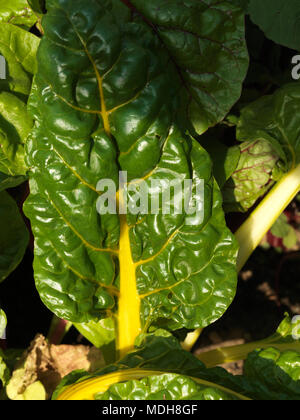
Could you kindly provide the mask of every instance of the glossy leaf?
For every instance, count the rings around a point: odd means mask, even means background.
[[[0,282],[4,280],[19,264],[23,258],[29,239],[29,234],[15,201],[9,196],[9,194],[4,191],[0,193],[0,228],[1,232],[0,241]]]
[[[160,1],[126,0],[125,4],[133,5],[154,30],[159,41],[167,51],[176,68],[179,79],[182,104],[181,109],[181,116],[191,123],[198,134],[202,134],[208,128],[221,121],[240,97],[242,84],[248,68],[248,55],[245,42],[244,27],[244,15],[239,6],[230,1],[220,1],[216,3],[212,0],[203,1],[191,0],[184,2],[177,0]]]
[[[300,400],[300,352],[292,351],[287,351],[281,352],[275,348],[267,348],[269,349],[258,350],[250,354],[247,359],[245,365],[245,374],[250,378],[255,378],[259,383],[257,390],[262,399],[272,396],[272,399],[283,400]],[[270,390],[269,392],[265,390]]]
[[[181,383],[191,384],[190,381],[209,387],[208,395],[212,392],[217,399],[219,392],[227,394],[230,398],[263,400],[290,399],[298,399],[300,390],[298,378],[299,374],[298,364],[300,352],[295,351],[295,341],[291,335],[295,324],[291,324],[290,318],[286,318],[280,326],[277,332],[269,341],[269,345],[263,350],[251,351],[245,354],[246,361],[244,375],[234,376],[221,368],[208,369],[190,353],[182,349],[175,337],[159,336],[158,334],[145,336],[136,349],[118,362],[90,375],[85,372],[74,372],[63,379],[53,395],[53,399],[92,399],[100,395],[100,398],[123,399],[133,399],[138,397],[134,390],[139,391],[142,400],[148,398],[151,394],[151,388],[154,383],[159,384],[162,380],[166,380],[164,389],[166,399],[177,399],[178,395],[174,394],[174,382],[180,378]],[[276,349],[272,346],[272,341],[274,346],[283,345],[287,346],[285,350]],[[196,395],[195,399],[200,399],[204,396]],[[160,392],[158,398],[164,397]],[[289,344],[291,350],[287,350]]]
[[[250,0],[248,8],[248,11],[253,22],[261,28],[267,37],[277,43],[299,51],[300,47],[300,30],[299,25],[300,5],[298,0],[289,0],[288,2],[285,0]]]
[[[156,49],[157,39],[153,39],[152,31],[145,22],[129,23],[130,11],[120,2],[115,2],[113,10],[109,1],[76,2],[53,0],[47,3],[48,12],[43,21],[44,35],[38,53],[39,66],[30,101],[30,107],[36,121],[36,126],[27,144],[27,158],[31,171],[31,194],[26,206],[26,213],[31,220],[35,239],[35,276],[37,288],[44,303],[60,317],[78,323],[109,317],[118,310],[119,333],[130,334],[130,341],[153,323],[171,329],[205,326],[222,316],[235,295],[237,245],[225,223],[219,189],[212,177],[211,163],[206,152],[197,142],[181,132],[176,123],[173,110],[177,103],[176,86],[170,79],[164,55]],[[152,180],[159,178],[166,181],[192,179],[195,185],[191,197],[195,199],[195,187],[201,178],[204,182],[204,220],[194,219],[194,225],[188,225],[189,216],[185,210],[180,214],[164,215],[161,209],[157,215],[140,212],[127,218],[117,215],[99,215],[95,207],[99,197],[96,187],[99,180],[107,178],[112,179],[119,189],[119,168],[128,173],[128,182],[140,177],[149,187]],[[150,198],[158,197],[157,190],[151,189]]]
[[[1,172],[11,176],[16,176],[25,175],[27,171],[27,167],[25,163],[25,157],[24,144],[33,126],[33,122],[28,114],[26,106],[22,101],[12,94],[3,91],[0,95],[0,142],[1,146],[0,151],[0,168]]]
[[[107,364],[114,362],[116,357],[115,340],[116,336],[115,331],[115,327],[114,322],[111,318],[107,318],[97,322],[93,321],[83,324],[79,324],[75,323],[74,325],[78,331],[96,347],[100,349],[102,353]]]
[[[0,54],[5,58],[7,67],[6,76],[6,80],[0,80],[0,92],[6,91],[24,95],[29,95],[31,88],[32,80],[32,76],[36,70],[36,54],[39,43],[39,38],[27,31],[8,23],[2,23],[0,26],[0,37],[1,41],[0,46]]]
[[[204,385],[191,378],[180,375],[172,374],[163,374],[161,375],[151,376],[138,380],[134,380],[116,384],[111,386],[106,392],[95,396],[95,400],[161,400],[165,401],[172,400],[210,400],[236,400],[237,398],[230,394],[208,385]]]
[[[15,25],[21,26],[28,29],[34,25],[37,19],[28,4],[26,0],[0,0],[0,20],[1,26],[5,22]]]

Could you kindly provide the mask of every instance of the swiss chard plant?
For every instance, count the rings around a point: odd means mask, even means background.
[[[245,19],[251,18],[272,40],[291,48],[300,45],[300,33],[269,32],[268,10],[282,10],[284,1],[273,2],[265,8],[257,1],[141,0],[61,0],[4,2],[0,2],[0,54],[5,60],[5,74],[0,81],[0,282],[6,278],[22,260],[29,239],[28,226],[34,237],[34,278],[41,300],[55,315],[54,321],[72,325],[94,345],[102,350],[107,366],[91,374],[78,370],[65,377],[51,398],[60,400],[155,399],[243,400],[254,399],[300,399],[300,350],[299,325],[286,316],[274,336],[262,341],[205,353],[197,357],[190,352],[202,330],[222,317],[235,297],[238,273],[269,230],[300,191],[300,83],[289,78],[288,83],[272,82],[269,92],[253,92],[251,101],[242,86],[249,72],[249,54],[245,34]],[[179,198],[180,211],[165,212],[162,203],[167,193],[171,204],[177,200],[176,188],[167,191],[169,184],[185,187],[187,180],[190,184],[189,196]],[[0,351],[0,379],[9,397],[11,392],[9,355]],[[250,212],[245,221],[234,234],[226,224],[225,214],[230,212]],[[14,196],[5,190],[13,187],[26,188],[28,178],[30,193],[20,213]],[[235,377],[216,365],[245,359],[244,375]],[[104,192],[98,185],[109,179],[116,189],[110,204],[115,211],[105,211]],[[136,197],[144,187],[148,193],[146,203],[158,203],[155,213],[147,210]],[[234,145],[228,146],[219,133],[226,128],[234,133]],[[0,308],[0,339],[4,332],[7,320]],[[201,212],[191,216],[195,201],[199,201],[199,190],[201,194]],[[24,389],[18,399],[29,399]],[[29,221],[26,228],[23,218],[23,210]]]

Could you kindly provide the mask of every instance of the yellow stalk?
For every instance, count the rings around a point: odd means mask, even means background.
[[[120,221],[121,229],[120,236],[119,253],[120,275],[120,291],[117,332],[117,349],[119,352],[119,356],[122,357],[134,348],[135,339],[141,332],[140,309],[140,298],[137,291],[136,278],[136,265],[133,261],[131,250],[129,231],[126,215],[120,214]],[[120,201],[124,199],[122,190],[119,195],[119,208],[123,205]]]
[[[264,236],[271,228],[282,213],[299,192],[300,190],[300,164],[295,169],[291,170],[288,174],[283,177],[254,211],[246,221],[238,230],[235,235],[240,245],[240,248],[237,265],[238,272],[242,269],[248,259],[261,242]]]
[[[124,382],[132,380],[139,380],[146,377],[163,375],[169,372],[135,369],[126,370],[115,372],[81,382],[69,387],[59,395],[58,400],[94,400],[94,394],[103,393],[109,389],[109,387],[120,382]],[[190,377],[194,382],[207,387],[212,387],[243,400],[250,400],[244,396],[233,391],[213,383],[198,378]]]

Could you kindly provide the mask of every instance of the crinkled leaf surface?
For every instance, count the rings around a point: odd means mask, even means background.
[[[95,400],[167,400],[205,400],[236,400],[237,398],[230,394],[208,385],[204,385],[191,378],[176,374],[163,374],[161,375],[151,376],[138,380],[133,380],[117,384],[110,386],[106,392],[95,395]]]
[[[27,158],[31,171],[31,194],[26,206],[26,213],[31,220],[35,238],[35,260],[34,265],[36,284],[42,299],[49,308],[62,318],[80,323],[109,316],[118,310],[118,321],[123,323],[123,334],[134,325],[136,335],[152,323],[161,324],[170,329],[189,328],[208,325],[222,315],[233,299],[236,285],[236,259],[237,247],[232,235],[226,227],[222,210],[220,193],[212,175],[210,159],[204,149],[194,140],[182,133],[177,126],[173,111],[177,104],[177,85],[172,83],[166,67],[161,64],[167,61],[147,23],[130,21],[130,10],[120,2],[49,0],[47,4],[48,12],[42,23],[45,33],[38,52],[39,67],[30,101],[31,110],[36,120],[36,126],[27,144]],[[95,209],[99,195],[95,188],[99,180],[106,178],[112,179],[118,185],[119,168],[128,173],[128,181],[138,178],[145,180],[148,186],[153,179],[178,180],[192,179],[195,187],[200,179],[204,179],[204,220],[194,220],[194,226],[187,224],[188,213],[167,215],[142,213],[126,218],[117,214],[100,216]],[[150,191],[150,197],[159,195],[156,189]],[[193,187],[192,200],[197,191]]]
[[[192,0],[183,1],[179,0],[170,0],[162,2],[161,0],[146,1],[142,0],[124,0],[124,3],[133,5],[138,12],[152,27],[159,41],[163,45],[175,66],[179,79],[181,98],[181,117],[186,117],[186,121],[190,121],[197,133],[201,134],[210,127],[221,121],[240,97],[242,84],[248,68],[248,55],[245,42],[244,27],[244,15],[241,9],[231,1],[220,1],[208,0],[204,1]]]
[[[248,8],[248,11],[253,22],[259,26],[264,32],[266,36],[275,42],[295,50],[300,50],[300,29],[299,25],[300,17],[300,4],[298,0],[288,0],[290,1],[282,0],[250,0]]]
[[[1,172],[11,176],[16,176],[25,175],[27,171],[27,167],[25,163],[25,157],[24,144],[33,126],[33,122],[31,117],[28,114],[26,106],[21,100],[11,93],[3,92],[0,95],[0,168]]]
[[[215,398],[220,398],[219,392],[227,397],[242,399],[246,397],[259,400],[298,399],[300,390],[298,377],[299,373],[298,365],[300,353],[294,350],[281,350],[270,347],[252,352],[247,357],[244,374],[240,376],[234,376],[221,368],[208,369],[190,353],[182,349],[180,345],[174,337],[163,337],[156,334],[144,337],[139,347],[115,364],[107,367],[92,375],[82,372],[74,372],[63,379],[53,396],[53,400],[63,395],[63,399],[72,397],[76,399],[84,398],[91,399],[100,394],[100,398],[123,399],[135,399],[140,392],[142,400],[150,397],[154,385],[165,381],[165,393],[166,399],[178,399],[178,395],[175,395],[174,385],[178,379],[181,384],[191,385],[190,381],[200,384],[194,379],[199,378],[207,396],[212,392]],[[277,344],[289,341],[292,347],[295,341],[290,335],[292,330],[292,324],[287,317],[273,338],[277,340]],[[195,399],[202,399],[203,395],[196,394],[194,383],[192,388],[195,392]],[[163,399],[163,392],[157,396]],[[156,390],[161,391],[160,385]]]
[[[28,29],[34,25],[37,19],[33,12],[29,6],[27,0],[0,0],[0,21],[1,25],[5,22],[24,27]]]
[[[245,212],[255,204],[257,200],[267,192],[274,184],[275,180],[273,175],[277,172],[277,165],[279,158],[269,141],[261,140],[245,142],[240,145],[240,158],[237,167],[231,177],[225,184],[222,190],[224,202],[224,208],[226,212]]]
[[[286,85],[279,89],[272,95],[265,96],[247,106],[242,110],[240,119],[237,128],[237,139],[240,141],[248,141],[267,140],[273,148],[276,153],[286,165],[286,171],[300,162],[300,118],[299,114],[300,100],[300,83],[297,82]]]
[[[0,81],[0,91],[10,91],[18,94],[29,95],[31,88],[32,80],[32,76],[36,70],[36,54],[40,39],[29,32],[26,31],[9,23],[1,23],[0,28],[0,54],[5,58],[7,66],[6,79]]]
[[[21,261],[23,257],[29,241],[29,234],[15,201],[11,198],[9,194],[4,191],[0,193],[0,229],[1,233],[0,238],[0,282],[4,280],[18,265]]]

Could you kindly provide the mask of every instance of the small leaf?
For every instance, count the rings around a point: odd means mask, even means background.
[[[20,28],[8,23],[1,23],[0,28],[0,37],[1,41],[0,46],[0,55],[4,56],[7,65],[6,80],[0,80],[0,92],[4,91],[13,92],[24,95],[29,95],[31,89],[32,77],[36,70],[36,53],[40,41],[38,37]]]
[[[24,176],[10,176],[6,174],[4,174],[0,172],[0,192],[10,188],[13,188],[18,186],[25,182],[28,179]]]
[[[10,93],[2,92],[0,95],[0,171],[11,176],[19,176],[25,175],[27,171],[27,167],[25,163],[25,155],[24,144],[33,126],[33,122],[27,111],[26,105],[19,99]]]
[[[29,29],[34,25],[37,20],[37,18],[32,11],[28,5],[27,0],[0,0],[0,22],[2,27],[2,24],[7,22],[8,23],[19,26]]]
[[[238,165],[230,178],[225,184],[222,191],[224,202],[224,208],[226,212],[244,212],[251,208],[256,202],[261,197],[273,186],[274,182],[273,177],[273,173],[277,167],[277,163],[279,159],[271,145],[266,140],[258,140],[255,142],[244,142],[239,146],[240,152],[240,157]]]
[[[0,238],[0,282],[4,280],[19,264],[22,260],[27,247],[29,239],[29,234],[15,201],[4,191],[0,193],[0,229],[1,233]]]

